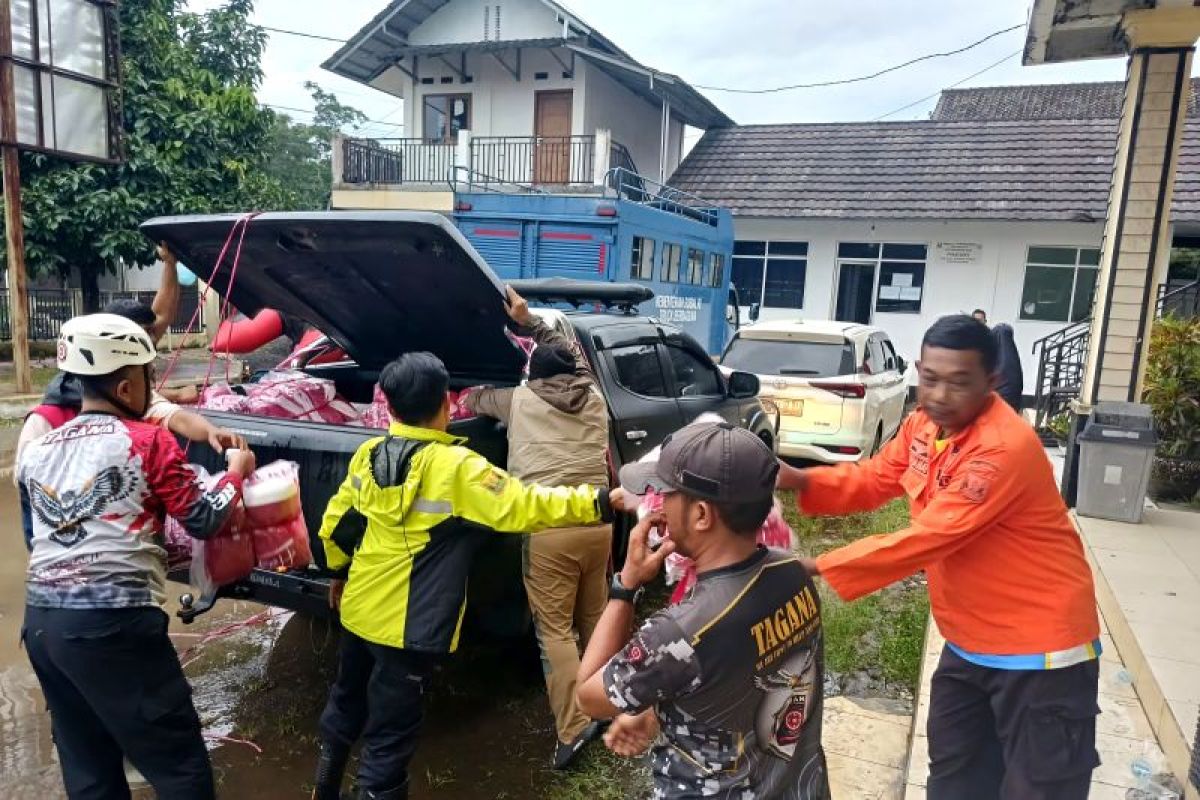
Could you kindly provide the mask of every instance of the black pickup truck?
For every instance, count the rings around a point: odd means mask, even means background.
[[[513,386],[521,380],[525,355],[505,334],[504,286],[458,230],[441,215],[416,212],[310,212],[261,214],[230,238],[233,215],[158,218],[144,223],[141,230],[153,241],[166,241],[184,263],[246,315],[267,307],[308,320],[345,351],[347,361],[303,368],[308,374],[333,380],[342,396],[353,402],[369,403],[382,366],[406,351],[430,351],[445,361],[455,389],[478,385]],[[609,309],[599,313],[544,311],[554,324],[573,333],[595,369],[611,414],[611,454],[616,467],[641,457],[670,433],[703,412],[713,412],[752,430],[773,447],[777,424],[757,400],[758,379],[744,372],[724,377],[696,341],[676,327],[628,312],[650,292],[644,286],[550,280],[522,282],[516,288],[533,301],[566,301]],[[328,615],[323,549],[316,537],[325,505],[344,477],[351,455],[378,430],[204,411],[214,423],[244,434],[262,464],[282,458],[299,463],[303,507],[317,564],[307,570],[282,573],[257,570],[246,580],[222,588],[220,596],[243,598],[315,615]],[[471,617],[491,633],[516,633],[527,625],[517,537],[496,536],[477,556],[470,583]],[[506,464],[507,444],[504,426],[486,417],[453,422],[452,431],[496,465]],[[218,455],[204,446],[191,445],[190,458],[210,469],[224,468]],[[212,597],[186,604],[181,616],[188,620],[211,607]],[[230,242],[225,263],[213,269],[226,242]],[[619,525],[615,550],[622,551],[625,531]],[[241,250],[234,272],[232,253]]]

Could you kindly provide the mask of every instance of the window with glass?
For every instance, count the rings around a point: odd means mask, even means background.
[[[702,360],[692,353],[677,346],[668,346],[667,350],[672,367],[676,389],[676,395],[682,397],[715,396],[723,394],[722,384],[710,359]]]
[[[680,278],[682,255],[682,247],[677,244],[665,244],[663,250],[661,271],[661,275],[660,279],[664,282],[673,283],[678,283]]]
[[[731,281],[738,291],[739,299],[743,304],[760,303],[766,307],[799,309],[803,307],[808,251],[808,242],[778,241],[746,241],[735,241],[732,264]]]
[[[710,262],[709,279],[708,285],[713,288],[720,288],[724,285],[725,279],[725,258],[724,254],[712,253],[709,258]]]
[[[1089,317],[1099,271],[1099,249],[1051,246],[1031,246],[1028,251],[1022,294],[1020,319],[1053,322],[1074,322]]]
[[[453,144],[457,142],[458,131],[470,128],[470,95],[460,94],[435,94],[423,96],[423,127],[425,142],[433,144]]]
[[[886,313],[920,313],[922,304],[928,245],[917,243],[883,243],[843,242],[838,245],[838,263],[851,262],[874,266],[877,277],[874,295],[874,311]],[[870,287],[862,286],[864,292]]]
[[[655,249],[655,240],[643,237],[635,236],[632,240],[631,265],[631,277],[636,280],[644,280],[648,281],[653,279],[653,273]]]
[[[613,348],[609,353],[618,383],[631,392],[646,397],[668,397],[668,392],[659,360],[658,351],[656,345],[635,345]]]
[[[687,271],[687,283],[694,285],[702,285],[704,276],[704,255],[703,251],[693,248],[689,248],[688,252]]]

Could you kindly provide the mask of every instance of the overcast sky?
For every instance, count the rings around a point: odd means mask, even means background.
[[[1026,22],[1029,0],[862,0],[854,3],[808,0],[563,0],[563,4],[638,60],[657,69],[677,74],[694,85],[751,88],[842,79],[871,73],[921,55],[960,48],[1001,29]],[[935,105],[937,92],[982,70],[987,71],[960,84],[965,87],[1123,79],[1124,59],[1110,59],[1050,66],[1022,67],[1019,54],[1025,35],[1023,26],[955,56],[933,59],[863,83],[753,95],[704,90],[705,94],[739,123],[846,121],[874,119],[914,102],[922,101],[886,119],[924,119]],[[258,96],[265,103],[311,109],[311,102],[302,84],[312,79],[376,121],[364,130],[374,136],[401,136],[399,101],[366,86],[338,78],[319,66],[340,45],[272,33],[264,64],[266,76]],[[388,0],[339,0],[335,11],[329,0],[257,0],[255,23],[347,39],[385,6]],[[221,4],[218,0],[191,0],[190,7],[197,10]]]

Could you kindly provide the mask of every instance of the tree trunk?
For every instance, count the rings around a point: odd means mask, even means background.
[[[83,309],[84,313],[95,313],[101,311],[101,297],[98,279],[99,275],[98,269],[94,267],[81,265],[79,270],[80,274]]]

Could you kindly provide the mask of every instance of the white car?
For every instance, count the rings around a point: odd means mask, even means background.
[[[900,428],[908,389],[904,377],[906,365],[885,333],[878,328],[852,323],[825,321],[762,322],[737,331],[720,360],[723,367],[756,374],[761,382],[760,398],[772,400],[781,413],[777,452],[782,456],[830,463],[852,461],[874,454]]]

